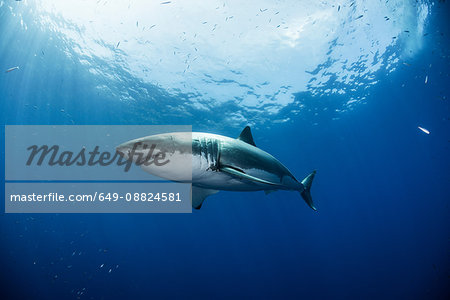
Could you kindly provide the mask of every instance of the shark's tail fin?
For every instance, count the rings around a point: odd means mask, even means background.
[[[310,207],[314,210],[317,211],[312,200],[311,194],[310,193],[311,185],[316,173],[316,171],[314,171],[305,178],[301,182],[304,188],[301,192],[301,195],[304,200],[308,205]]]

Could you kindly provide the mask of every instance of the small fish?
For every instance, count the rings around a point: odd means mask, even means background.
[[[428,74],[425,78],[425,84],[427,84],[428,80]]]
[[[340,10],[340,6],[339,4],[337,11],[339,12]]]
[[[6,70],[5,73],[8,73],[12,71],[20,69],[19,68],[19,66],[15,66],[17,67],[13,67]]]
[[[363,15],[361,15],[357,17],[354,19],[357,20],[363,17]]]
[[[423,132],[427,134],[430,134],[430,131],[422,127],[418,126],[418,130],[419,129]]]
[[[116,46],[116,48],[118,48],[120,44],[120,41],[119,41]]]
[[[103,264],[101,264],[100,267],[101,268],[105,265]]]
[[[164,1],[166,2],[161,2],[161,4],[168,4],[172,2],[170,1]]]

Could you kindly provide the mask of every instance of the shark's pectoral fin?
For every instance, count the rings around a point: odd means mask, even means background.
[[[196,209],[200,209],[206,197],[207,197],[218,192],[218,190],[207,189],[201,188],[194,186],[192,186],[192,207]]]
[[[241,170],[239,170],[235,168],[225,166],[221,166],[223,167],[220,167],[220,171],[224,172],[242,179],[245,179],[254,182],[261,183],[273,186],[281,186],[279,185],[281,184],[272,182],[262,179],[258,178],[254,176],[247,174]]]

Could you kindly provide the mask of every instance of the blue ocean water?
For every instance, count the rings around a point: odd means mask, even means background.
[[[0,214],[1,299],[134,299],[165,298],[440,299],[447,299],[450,293],[449,282],[450,117],[449,92],[449,3],[442,1],[329,1],[318,3],[299,1],[244,3],[229,1],[202,4],[191,2],[25,1],[0,1],[0,91],[2,124],[192,124],[194,130],[236,137],[246,125],[251,125],[256,144],[279,159],[300,179],[317,169],[311,193],[319,212],[310,210],[297,193],[280,191],[266,195],[262,192],[221,192],[208,198],[201,210],[188,214]],[[2,165],[2,194],[4,194],[4,169]],[[0,147],[4,158],[4,138]],[[20,69],[4,72],[17,65]]]

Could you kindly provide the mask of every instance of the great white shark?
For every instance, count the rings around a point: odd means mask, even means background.
[[[142,169],[149,173],[172,181],[192,183],[192,207],[200,209],[206,197],[216,193],[220,190],[233,191],[256,191],[263,190],[267,194],[276,190],[289,190],[298,191],[308,206],[315,210],[310,191],[316,171],[312,172],[301,181],[298,181],[286,167],[274,157],[256,146],[249,126],[246,126],[237,139],[220,135],[200,132],[178,132],[153,135],[129,141],[116,147],[116,151],[126,159],[130,159],[139,164]],[[154,162],[149,164],[142,163],[142,159],[147,157]],[[164,163],[163,160],[171,163]],[[155,164],[157,160],[161,162]]]

